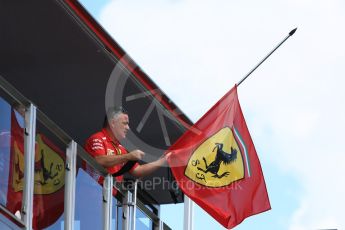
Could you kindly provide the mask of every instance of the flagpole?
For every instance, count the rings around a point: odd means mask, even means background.
[[[296,28],[292,30],[291,30],[287,36],[276,46],[273,50],[260,61],[259,64],[258,64],[244,77],[237,83],[237,87],[238,86],[252,74],[265,60],[279,48],[282,44],[296,32],[297,28]]]

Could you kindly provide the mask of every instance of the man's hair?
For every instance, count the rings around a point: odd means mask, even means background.
[[[109,124],[109,120],[117,117],[118,115],[123,114],[128,114],[128,112],[121,106],[114,106],[116,107],[111,107],[107,109],[106,115],[104,119],[103,126],[104,128],[108,126]]]

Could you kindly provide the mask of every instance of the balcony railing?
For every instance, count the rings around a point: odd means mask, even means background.
[[[171,229],[136,196],[136,186],[130,191],[119,188],[116,199],[113,195],[113,177],[102,167],[80,146],[66,133],[61,129],[31,102],[0,76],[0,158],[0,171],[2,179],[0,181],[0,229],[68,229]],[[102,187],[95,179],[95,175],[104,176],[105,180]]]

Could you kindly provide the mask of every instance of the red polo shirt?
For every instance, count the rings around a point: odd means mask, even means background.
[[[94,134],[88,138],[85,145],[85,149],[88,153],[94,157],[98,156],[107,155],[119,155],[126,154],[128,153],[126,149],[116,140],[112,140],[107,130],[108,129],[103,128],[101,131]],[[116,173],[125,164],[120,164],[109,167],[107,169],[110,174]],[[123,175],[116,177],[116,181],[120,182],[123,181]],[[132,172],[138,165],[139,164],[135,164],[133,168],[129,171]],[[104,179],[102,177],[97,180],[101,183],[102,183]]]

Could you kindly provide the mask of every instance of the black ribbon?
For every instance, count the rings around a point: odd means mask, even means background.
[[[127,172],[131,170],[138,161],[127,161],[127,163],[126,163],[122,166],[120,170],[113,174],[111,175],[114,177],[120,176]]]

